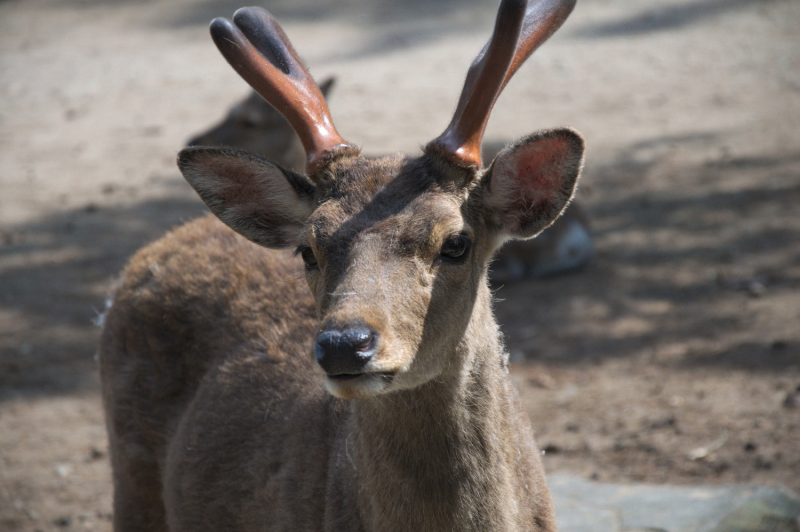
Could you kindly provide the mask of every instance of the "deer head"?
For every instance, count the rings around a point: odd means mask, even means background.
[[[361,158],[358,148],[339,137],[321,94],[274,19],[262,8],[239,9],[231,20],[217,19],[211,23],[211,34],[226,59],[262,96],[283,113],[299,135],[307,155],[306,175],[298,174],[246,153],[223,148],[187,148],[178,155],[182,173],[217,217],[251,241],[270,248],[294,248],[304,261],[307,281],[315,299],[320,324],[314,352],[328,391],[340,398],[365,397],[419,386],[437,377],[457,376],[469,362],[470,343],[480,343],[482,334],[494,330],[486,278],[488,261],[504,240],[532,238],[553,222],[571,200],[582,164],[583,139],[569,128],[542,131],[523,138],[502,150],[485,170],[481,167],[480,144],[492,106],[503,87],[528,56],[561,25],[574,6],[574,0],[541,0],[530,6],[519,0],[502,0],[493,36],[471,66],[453,119],[442,135],[428,144],[420,157]]]

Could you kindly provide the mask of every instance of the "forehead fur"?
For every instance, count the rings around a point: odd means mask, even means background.
[[[366,159],[362,157],[347,157],[338,159],[328,166],[318,178],[320,183],[318,194],[321,203],[330,200],[345,200],[352,212],[361,211],[368,204],[389,208],[396,204],[403,204],[407,200],[425,192],[443,192],[458,193],[474,176],[474,171],[458,168],[437,157],[426,155],[416,158],[411,158],[399,154],[377,159]]]
[[[322,182],[318,194],[321,205],[308,221],[317,237],[332,243],[337,240],[340,244],[353,238],[356,234],[368,232],[393,234],[397,237],[396,244],[405,247],[417,247],[433,233],[459,231],[462,224],[460,209],[466,197],[466,189],[459,186],[438,168],[437,162],[426,156],[414,159],[395,156],[376,160],[367,160],[359,157],[337,162],[328,169],[330,177]]]

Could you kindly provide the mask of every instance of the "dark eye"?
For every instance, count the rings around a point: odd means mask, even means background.
[[[461,235],[449,239],[445,242],[439,252],[441,256],[450,259],[454,259],[454,260],[466,258],[466,254],[471,244],[470,239],[465,236]]]
[[[313,269],[317,267],[318,263],[312,249],[308,246],[300,246],[295,253],[301,255],[303,261],[308,269]]]

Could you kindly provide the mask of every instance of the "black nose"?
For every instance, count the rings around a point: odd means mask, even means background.
[[[317,362],[329,376],[340,376],[361,374],[365,365],[372,359],[376,349],[378,337],[377,333],[366,325],[361,324],[342,328],[335,328],[327,329],[319,334],[316,341],[315,352]]]

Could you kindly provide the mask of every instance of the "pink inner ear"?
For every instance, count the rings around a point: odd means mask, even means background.
[[[506,230],[516,235],[524,226],[546,224],[552,221],[536,218],[552,216],[552,210],[568,199],[563,197],[563,181],[570,175],[568,162],[570,151],[569,139],[554,137],[549,138],[539,138],[515,148],[498,159],[493,178],[490,183],[491,201],[502,216]]]
[[[529,209],[548,202],[554,202],[561,189],[561,183],[565,175],[564,160],[569,148],[568,144],[564,139],[552,138],[538,141],[518,149],[515,159],[514,171],[510,177],[516,182],[518,188],[519,200],[525,203]]]
[[[526,238],[534,236],[554,221],[569,201],[580,170],[584,142],[577,133],[567,128],[540,132],[519,141],[499,154],[493,164],[488,183],[487,205],[494,213],[503,233],[514,238]]]

